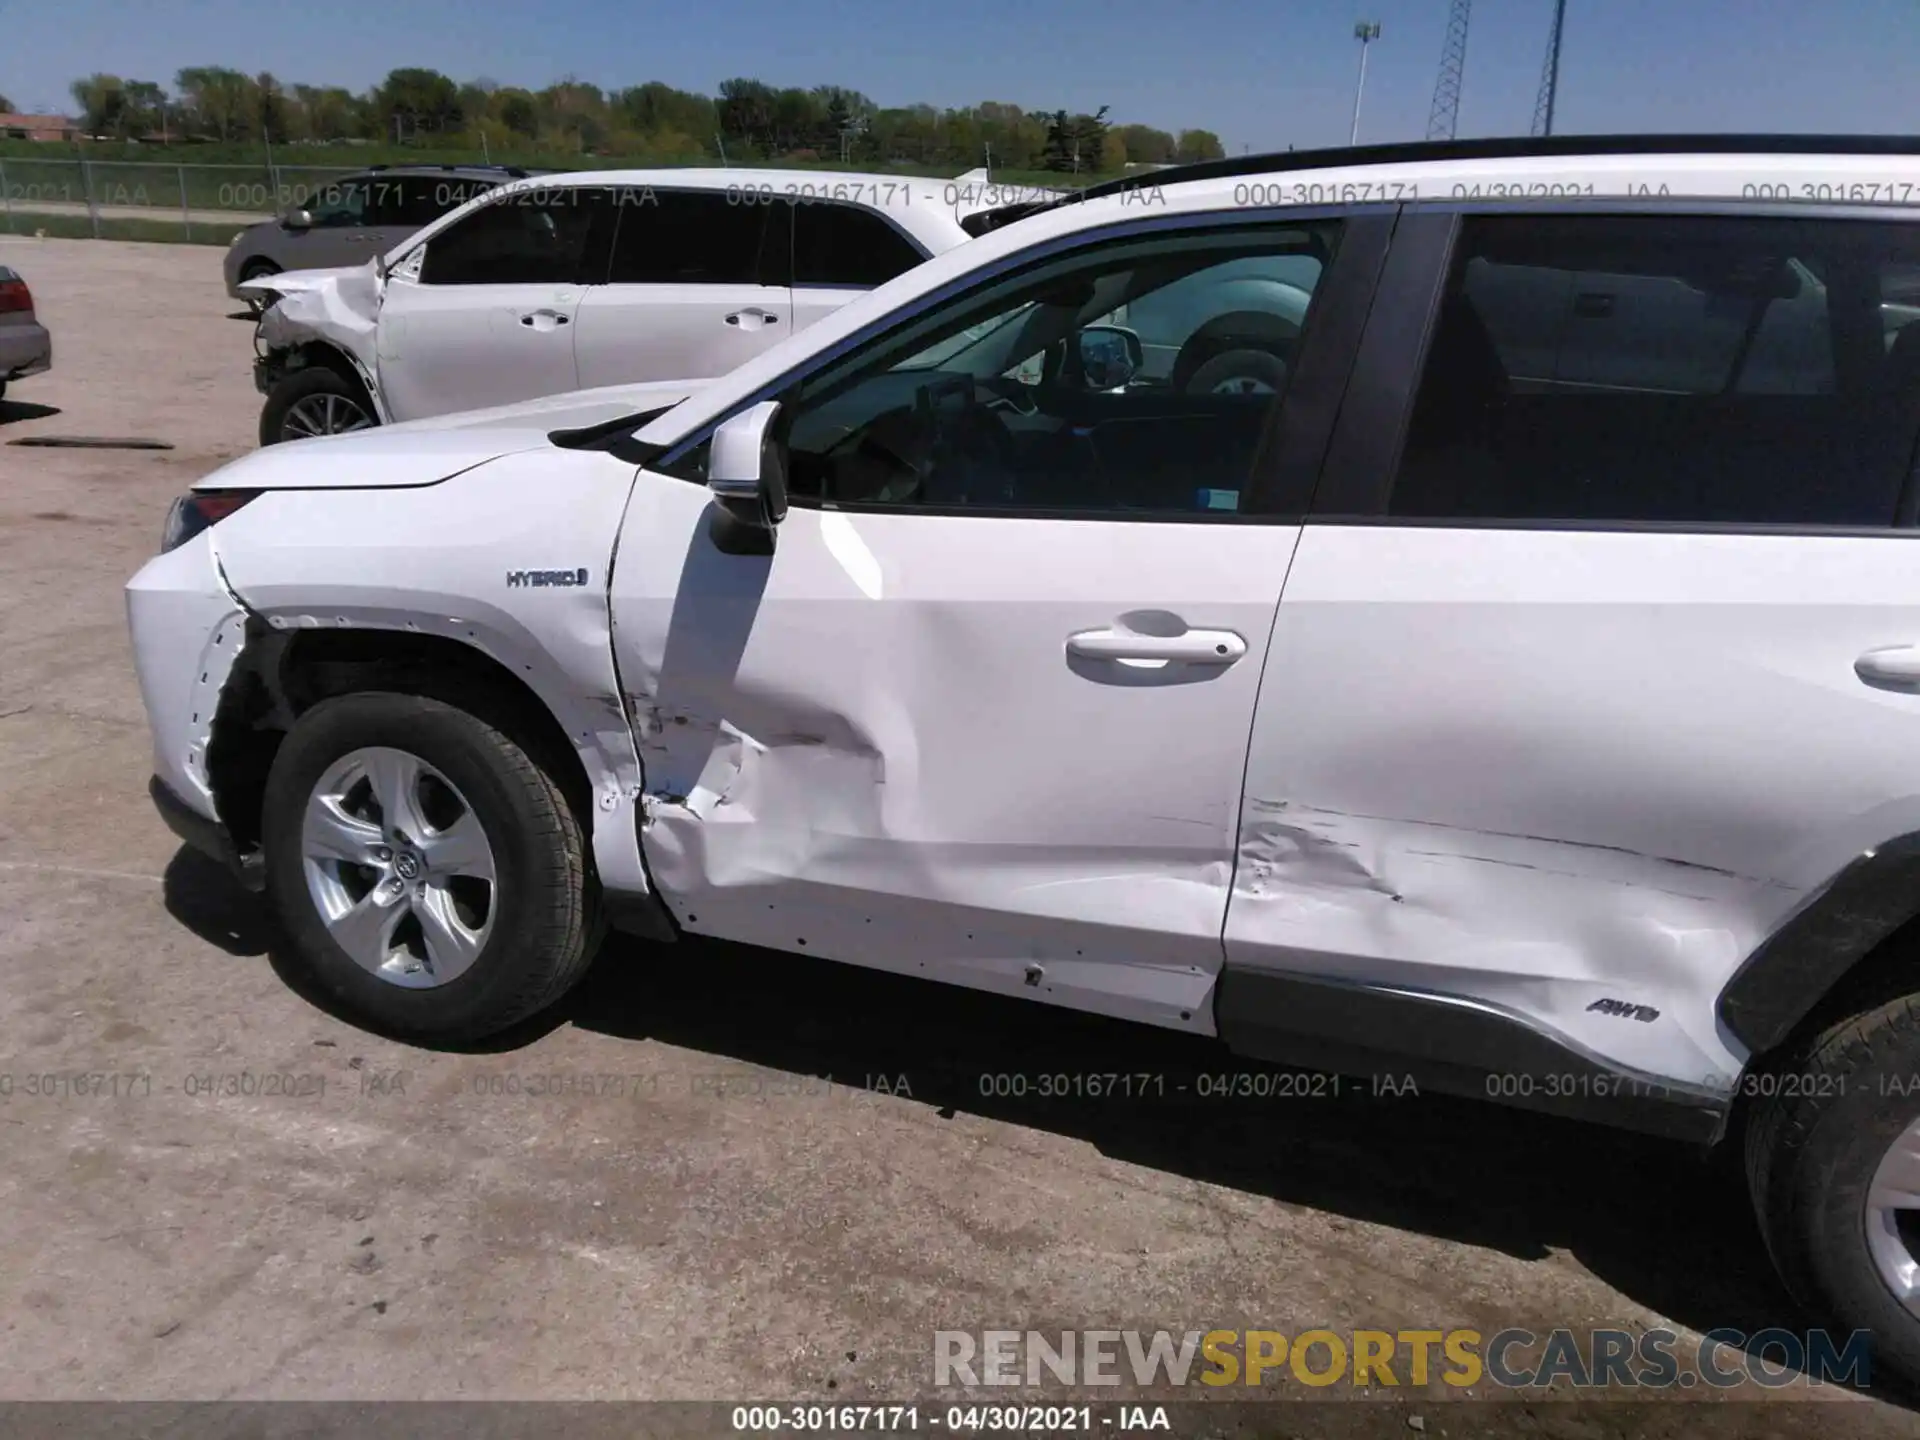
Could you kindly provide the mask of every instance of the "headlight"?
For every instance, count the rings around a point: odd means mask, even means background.
[[[246,232],[242,231],[235,234],[230,241],[230,248],[235,245],[239,244],[246,236]]]
[[[188,493],[177,498],[171,505],[163,527],[161,553],[165,553],[179,546],[258,496],[259,491],[210,491]]]

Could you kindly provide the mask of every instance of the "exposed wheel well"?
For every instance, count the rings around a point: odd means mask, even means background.
[[[467,710],[509,735],[539,761],[559,785],[586,831],[591,832],[594,812],[588,775],[562,726],[538,695],[507,667],[475,647],[454,639],[398,631],[338,630],[283,634],[255,621],[249,624],[246,647],[222,695],[208,746],[207,763],[218,812],[242,854],[259,845],[266,778],[285,733],[305,711],[326,698],[363,691],[384,690],[428,696]]]
[[[352,360],[338,348],[321,341],[310,341],[274,352],[275,382],[298,370],[317,367],[332,371],[346,380],[365,403],[370,414],[377,416],[378,412],[366,383]]]

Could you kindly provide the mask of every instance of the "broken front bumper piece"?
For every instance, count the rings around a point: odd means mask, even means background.
[[[126,598],[137,674],[153,740],[153,776],[149,791],[169,828],[187,842],[231,866],[244,882],[253,883],[258,870],[240,858],[216,807],[207,759],[219,699],[246,640],[247,612],[225,583],[213,551],[210,532],[202,532],[175,549],[154,557],[127,583]]]
[[[255,849],[245,855],[240,854],[226,825],[201,814],[174,792],[157,774],[149,779],[149,793],[162,820],[175,835],[193,849],[224,865],[248,891],[260,892],[265,884],[263,853]]]

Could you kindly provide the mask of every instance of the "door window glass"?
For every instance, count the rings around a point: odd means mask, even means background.
[[[518,190],[462,219],[427,244],[420,280],[426,284],[495,284],[572,283],[579,279],[584,244],[598,197],[585,187]]]
[[[801,199],[793,204],[794,285],[876,287],[922,262],[925,257],[897,228],[875,213],[849,204]]]
[[[1469,219],[1426,363],[1390,506],[1394,514],[1429,518],[1890,525],[1920,425],[1920,330],[1902,338],[1919,297],[1920,243],[1906,226],[1824,220],[1538,216]]]
[[[1338,226],[1317,225],[1141,237],[1078,253],[982,288],[915,319],[797,388],[782,414],[792,495],[830,505],[1209,515],[1237,513],[1284,392],[1314,289],[1333,252]],[[1288,278],[1248,273],[1247,261],[1290,260]],[[1156,372],[1143,362],[1154,346],[1173,350],[1174,359]],[[1155,304],[1170,289],[1178,303]]]
[[[306,207],[312,217],[314,228],[345,228],[369,223],[366,218],[369,204],[369,182],[362,178],[325,184],[309,200]]]
[[[618,218],[609,281],[627,284],[760,284],[785,282],[761,278],[767,273],[763,258],[772,205],[741,201],[730,192],[680,192],[630,186],[615,192]]]

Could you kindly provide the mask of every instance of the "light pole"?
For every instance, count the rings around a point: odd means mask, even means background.
[[[1356,145],[1365,79],[1368,51],[1371,42],[1379,38],[1381,34],[1381,25],[1376,22],[1363,21],[1355,23],[1354,36],[1360,41],[1361,53],[1349,145]]]

